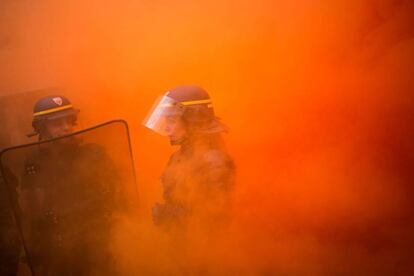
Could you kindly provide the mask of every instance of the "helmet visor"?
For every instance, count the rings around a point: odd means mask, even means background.
[[[144,126],[164,136],[169,135],[173,130],[175,126],[176,119],[183,114],[183,107],[180,103],[169,97],[164,95],[165,96],[159,96],[155,103],[147,115],[143,123]]]

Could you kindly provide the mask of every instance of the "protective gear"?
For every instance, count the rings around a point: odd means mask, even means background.
[[[35,105],[33,109],[33,116],[32,125],[34,129],[35,133],[28,135],[31,136],[42,133],[42,126],[46,121],[64,117],[69,117],[73,119],[73,123],[75,124],[77,120],[77,115],[79,112],[79,110],[75,109],[67,98],[63,96],[55,95],[57,96],[50,96],[44,97],[38,100]]]
[[[163,192],[164,204],[157,203],[153,208],[153,219],[155,224],[170,229],[185,226],[189,218],[197,218],[197,220],[203,222],[205,226],[220,229],[220,225],[228,221],[231,203],[231,192],[234,185],[235,169],[233,161],[226,152],[223,146],[220,134],[207,134],[194,140],[187,140],[180,148],[177,152],[172,155],[162,175],[161,180],[163,188]]]
[[[224,220],[230,208],[231,189],[233,185],[235,170],[233,161],[226,152],[220,134],[228,130],[215,115],[210,97],[204,89],[196,86],[179,86],[167,92],[157,100],[144,122],[145,126],[162,135],[169,135],[171,143],[181,145],[180,149],[172,156],[161,178],[163,189],[164,203],[158,203],[152,208],[153,223],[167,228],[184,226],[189,218],[196,217],[208,225],[215,227],[217,220]]]
[[[227,127],[223,125],[215,115],[211,99],[207,92],[201,88],[196,86],[179,86],[168,91],[163,96],[159,97],[145,119],[143,125],[152,130],[164,136],[168,135],[169,131],[169,127],[168,119],[175,116],[180,118],[183,120],[190,135],[193,133],[217,133],[227,131]]]
[[[136,193],[135,186],[134,168],[126,123],[122,121],[114,121],[52,140],[10,148],[2,152],[0,159],[2,167],[10,167],[14,174],[19,176],[21,185],[21,214],[17,219],[22,228],[22,238],[26,246],[26,255],[32,270],[42,275],[117,275],[115,262],[116,258],[111,250],[112,232],[118,222],[117,218],[131,216],[129,200]],[[9,184],[9,178],[4,179]]]

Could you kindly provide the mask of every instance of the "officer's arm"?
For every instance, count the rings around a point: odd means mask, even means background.
[[[233,162],[229,156],[225,153],[221,151],[217,150],[212,150],[203,155],[203,164],[200,173],[204,179],[204,183],[210,188],[219,190],[224,191],[230,191],[233,187],[234,183],[235,167]]]

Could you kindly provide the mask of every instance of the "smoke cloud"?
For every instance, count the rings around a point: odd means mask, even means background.
[[[414,3],[408,0],[272,1],[241,1],[234,3],[219,1],[82,1],[20,0],[0,2],[0,94],[4,95],[55,86],[61,87],[80,108],[85,127],[117,116],[127,119],[131,126],[140,197],[140,213],[136,221],[128,221],[122,226],[130,229],[128,237],[117,237],[117,250],[122,254],[121,266],[126,275],[151,275],[180,274],[182,267],[209,267],[197,274],[282,275],[412,275],[413,219],[414,196],[412,167],[414,163],[414,106],[412,67],[414,60]],[[169,237],[151,224],[150,207],[162,197],[159,177],[172,149],[165,139],[145,129],[140,125],[156,96],[179,84],[197,84],[204,87],[212,97],[217,114],[232,129],[225,137],[227,145],[236,162],[238,171],[233,220],[227,232],[207,239],[196,229],[188,235],[185,245],[172,243]]]

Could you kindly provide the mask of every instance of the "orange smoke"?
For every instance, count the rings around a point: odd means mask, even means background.
[[[414,5],[410,0],[270,1],[241,1],[234,3],[219,1],[60,1],[42,0],[35,3],[24,1],[2,1],[0,16],[1,94],[60,85],[81,108],[84,124],[89,125],[116,117],[126,118],[131,124],[141,203],[141,219],[130,223],[131,236],[123,239],[129,246],[124,253],[126,270],[161,274],[176,269],[176,262],[169,257],[167,239],[151,226],[150,207],[162,197],[158,178],[172,150],[166,140],[139,125],[157,95],[176,85],[197,83],[210,92],[218,115],[232,130],[225,138],[238,167],[235,218],[230,231],[217,246],[208,246],[195,233],[189,246],[199,253],[188,257],[195,263],[207,263],[216,274],[228,272],[250,275],[339,275],[411,275],[410,260],[412,244],[414,190],[411,184],[414,178],[411,168],[414,163],[413,90],[412,65],[414,61]]]

